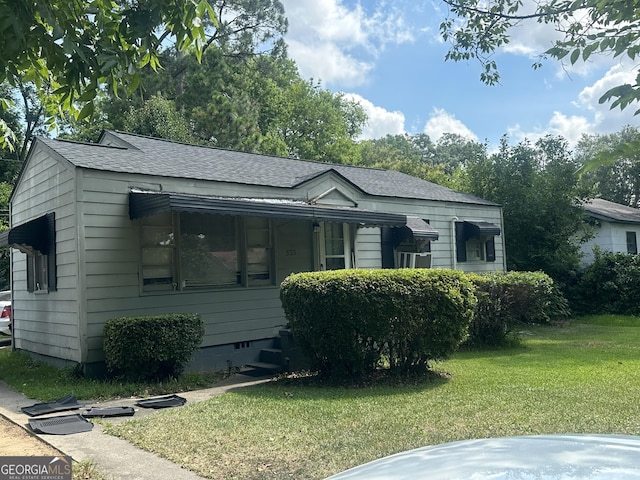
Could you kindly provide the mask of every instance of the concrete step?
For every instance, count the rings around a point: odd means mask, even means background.
[[[283,354],[281,349],[273,348],[264,348],[266,349],[261,349],[259,357],[259,361],[261,362],[282,365],[283,361]]]
[[[246,364],[246,367],[248,367],[260,370],[264,370],[273,373],[280,372],[283,370],[283,366],[278,364],[263,362],[258,361],[256,362],[251,362]]]

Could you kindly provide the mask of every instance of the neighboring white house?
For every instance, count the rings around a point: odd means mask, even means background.
[[[56,364],[79,364],[89,370],[103,365],[103,326],[113,317],[179,312],[199,312],[207,328],[192,368],[224,368],[253,361],[286,324],[279,297],[279,283],[292,272],[347,268],[440,267],[479,272],[505,269],[502,210],[499,205],[397,172],[253,154],[189,145],[115,131],[104,131],[97,144],[35,138],[10,200],[11,229],[0,236],[0,245],[12,246],[12,280],[15,348]]]
[[[638,238],[640,238],[640,209],[619,204],[598,198],[586,202],[583,206],[589,224],[593,226],[594,236],[581,247],[584,254],[582,261],[583,266],[591,264],[594,259],[594,247],[598,247],[603,250],[618,253],[638,254]]]

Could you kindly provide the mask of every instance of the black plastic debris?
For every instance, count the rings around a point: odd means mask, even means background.
[[[82,412],[81,415],[86,418],[93,418],[98,417],[102,418],[106,417],[133,416],[135,412],[133,407],[123,406],[118,406],[116,407],[91,407]]]
[[[72,414],[74,415],[69,415],[36,419],[29,419],[29,427],[36,433],[58,435],[65,435],[84,432],[91,431],[94,425],[79,414]]]
[[[21,411],[26,414],[33,417],[56,412],[72,410],[77,409],[81,407],[74,395],[69,394],[53,402],[39,403],[26,407],[22,407]]]
[[[181,406],[186,403],[186,399],[177,395],[168,395],[170,396],[152,398],[140,400],[136,402],[136,405],[145,408],[151,408],[155,409]]]

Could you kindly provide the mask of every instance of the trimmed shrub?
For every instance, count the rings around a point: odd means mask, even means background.
[[[577,283],[576,290],[576,309],[581,313],[603,313],[629,315],[640,315],[640,298],[638,294],[638,285],[640,285],[640,255],[636,254],[614,253],[596,249],[594,262],[583,271]]]
[[[111,375],[132,380],[160,380],[178,377],[192,357],[193,353],[201,343],[204,335],[204,324],[198,314],[167,314],[146,316],[113,318],[107,321],[104,328],[104,348],[107,370]]]
[[[428,368],[429,361],[445,358],[452,354],[465,337],[475,302],[472,283],[460,272],[445,270],[405,270],[342,270],[294,274],[286,278],[281,286],[281,299],[285,314],[297,342],[310,360],[312,368],[326,376],[338,379],[352,379],[370,375],[384,363],[394,372],[404,374]]]
[[[478,300],[473,319],[469,327],[469,337],[466,344],[496,346],[504,343],[516,324],[546,323],[550,321],[569,317],[568,303],[549,276],[541,272],[493,272],[486,274],[466,274],[476,287],[476,296]]]

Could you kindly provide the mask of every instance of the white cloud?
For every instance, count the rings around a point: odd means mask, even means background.
[[[567,115],[555,110],[546,125],[525,132],[518,124],[508,128],[508,133],[513,143],[526,139],[534,141],[547,134],[563,136],[573,147],[583,134],[602,134],[616,132],[626,125],[638,123],[634,113],[640,106],[631,104],[624,111],[617,108],[611,111],[610,104],[600,104],[599,99],[606,91],[615,86],[627,83],[635,83],[636,72],[631,68],[618,64],[607,71],[604,76],[580,92],[574,104],[581,113],[577,115]]]
[[[454,133],[471,140],[477,141],[478,137],[474,133],[452,114],[440,108],[434,108],[429,118],[424,127],[424,131],[433,141],[437,141],[444,133]]]
[[[555,111],[546,126],[528,131],[524,131],[519,124],[517,124],[507,129],[507,134],[513,144],[517,143],[526,139],[533,142],[547,135],[561,136],[566,139],[570,146],[574,146],[581,137],[583,133],[589,134],[594,132],[594,126],[586,117],[577,115],[569,116],[557,111]]]
[[[505,52],[528,57],[536,60],[546,51],[553,46],[556,41],[564,39],[565,35],[561,33],[555,23],[540,23],[533,19],[523,21],[509,31],[510,42],[501,48]],[[573,75],[585,76],[598,69],[606,68],[612,64],[612,55],[593,53],[587,61],[578,60],[575,64],[571,64],[568,56],[560,62],[550,57],[545,63],[551,65],[555,68],[555,77],[560,78],[569,78]],[[583,9],[575,12],[569,19],[564,21],[565,30],[572,21],[590,23],[589,15],[587,10]],[[531,0],[525,0],[524,7],[519,14],[533,13],[538,2]],[[591,31],[596,31],[597,25],[591,27]]]
[[[329,43],[314,45],[293,40],[288,41],[289,55],[295,59],[303,78],[311,78],[328,83],[340,82],[342,86],[355,86],[363,84],[366,80],[368,74],[373,68],[373,63],[360,60],[346,53],[334,44]]]
[[[343,98],[360,104],[367,115],[368,119],[359,140],[380,138],[389,134],[394,135],[404,133],[404,124],[405,118],[403,113],[398,111],[389,111],[381,107],[375,105],[370,101],[357,94],[351,93],[346,93]]]
[[[345,5],[342,0],[283,0],[289,24],[289,31],[286,37],[289,48],[289,56],[295,60],[303,77],[316,79],[328,84],[339,84],[343,86],[353,86],[365,83],[369,72],[373,69],[377,54],[389,44],[399,44],[413,41],[413,35],[404,20],[403,14],[391,5],[379,2],[371,13],[358,4],[351,8]]]

